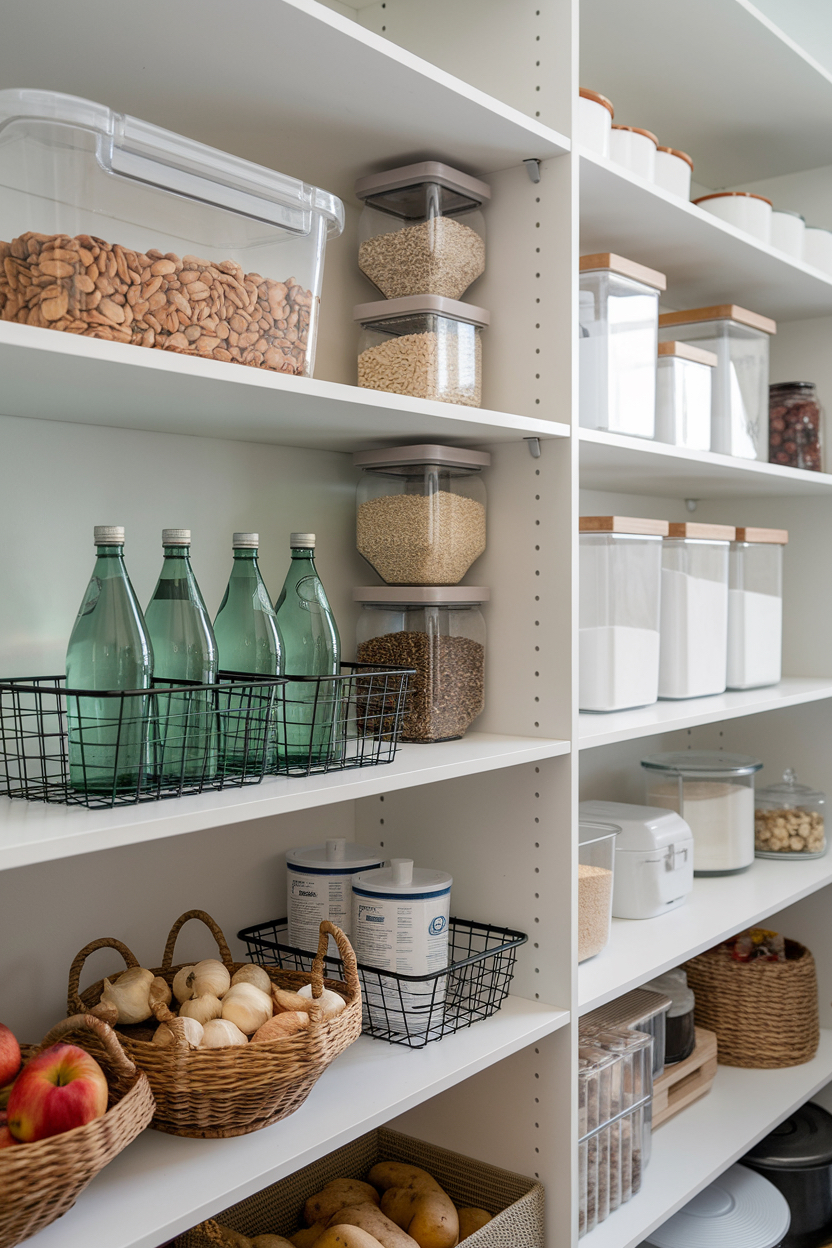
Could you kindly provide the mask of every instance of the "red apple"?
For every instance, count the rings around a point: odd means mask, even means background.
[[[18,1142],[6,1126],[0,1127],[0,1150],[17,1144]]]
[[[21,1061],[21,1052],[17,1039],[8,1027],[0,1023],[0,1089],[12,1081],[20,1069]]]
[[[27,1063],[14,1083],[8,1105],[8,1127],[17,1141],[26,1142],[47,1138],[86,1124],[106,1113],[108,1101],[108,1085],[103,1072],[96,1060],[77,1046],[57,1043]]]

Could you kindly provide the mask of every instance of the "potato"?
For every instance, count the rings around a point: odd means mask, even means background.
[[[372,1235],[358,1227],[350,1225],[336,1225],[327,1229],[316,1243],[316,1248],[382,1248],[378,1240]]]
[[[339,1178],[326,1185],[323,1190],[308,1199],[304,1208],[304,1217],[308,1225],[314,1225],[317,1221],[326,1225],[339,1210],[346,1207],[370,1202],[378,1206],[379,1198],[375,1188],[363,1181],[346,1178]]]
[[[382,1212],[400,1228],[406,1228],[414,1217],[416,1203],[423,1193],[423,1189],[395,1188],[390,1188],[384,1194],[381,1201]],[[426,1191],[436,1189],[424,1189]]]
[[[409,1164],[393,1161],[384,1161],[376,1164],[371,1170],[368,1177],[370,1182],[376,1187],[383,1192],[391,1188],[401,1188],[408,1189],[425,1188],[442,1191],[441,1187],[431,1175],[417,1167]]]
[[[392,1221],[373,1203],[366,1202],[338,1210],[331,1220],[333,1224],[357,1226],[374,1236],[384,1248],[417,1248],[415,1241],[408,1234]]]
[[[458,1240],[459,1230],[459,1220],[455,1206],[445,1192],[437,1186],[433,1189],[428,1188],[402,1189],[390,1188],[384,1194],[381,1204],[382,1212],[409,1234],[421,1248],[454,1248]]]
[[[459,1230],[459,1238],[460,1242],[480,1229],[492,1219],[492,1215],[480,1208],[458,1208]]]
[[[249,1239],[228,1227],[218,1223],[212,1219],[202,1224],[200,1228],[211,1243],[216,1245],[220,1248],[251,1248]]]
[[[291,1236],[291,1242],[294,1248],[311,1248],[317,1241],[323,1233],[326,1224],[320,1223],[316,1223],[315,1225],[301,1229]]]
[[[252,1248],[293,1248],[290,1241],[281,1236],[273,1234],[263,1234],[255,1237],[250,1241]]]

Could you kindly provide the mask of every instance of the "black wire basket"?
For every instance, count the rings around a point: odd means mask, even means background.
[[[342,663],[340,676],[288,676],[279,693],[276,705],[276,760],[273,770],[276,775],[304,776],[392,762],[400,742],[410,683],[416,670],[356,663]]]
[[[222,672],[216,684],[154,680],[149,690],[109,691],[67,689],[64,676],[0,680],[0,796],[96,808],[110,808],[259,783],[274,763],[277,747],[278,696],[285,679]]]
[[[526,934],[509,929],[450,917],[448,966],[425,976],[405,975],[358,964],[362,993],[364,1035],[418,1049],[495,1014],[505,1000],[514,971],[517,949],[529,940]],[[237,937],[246,943],[249,957],[256,962],[295,971],[310,971],[315,954],[287,944],[288,920],[280,919],[241,930]],[[325,957],[328,978],[343,979],[341,959]]]

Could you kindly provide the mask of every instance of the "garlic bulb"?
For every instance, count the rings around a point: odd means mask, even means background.
[[[244,1045],[248,1043],[246,1035],[231,1021],[224,1018],[211,1020],[205,1024],[200,1048],[218,1048],[236,1045]]]
[[[195,1019],[185,1016],[181,1020],[185,1038],[191,1046],[198,1047],[202,1044],[203,1034],[203,1026]],[[165,1047],[177,1044],[177,1037],[169,1022],[163,1022],[157,1028],[153,1036],[152,1042],[157,1045]]]
[[[189,965],[181,968],[177,973],[173,981],[173,994],[179,1003],[189,1000],[194,995],[192,984],[190,978],[194,970],[194,965]]]
[[[182,1003],[179,1013],[180,1017],[196,1019],[201,1025],[211,1020],[222,1017],[222,1004],[218,997],[211,994],[205,993]]]
[[[343,997],[324,986],[321,997],[317,999],[321,1006],[322,1016],[325,1020],[335,1017],[345,1008],[347,1003]],[[313,1000],[311,983],[299,989],[299,996],[308,1000]]]
[[[248,1036],[257,1030],[273,1015],[272,999],[252,984],[242,983],[230,988],[222,1003],[222,1017],[234,1023]]]
[[[231,985],[234,986],[239,983],[250,983],[267,994],[271,994],[271,981],[268,974],[263,967],[252,964],[246,964],[236,971],[231,980]]]
[[[200,996],[206,994],[210,994],[220,998],[228,991],[231,981],[229,972],[223,963],[215,959],[206,959],[196,964],[193,968],[189,981],[193,996]]]
[[[122,1024],[131,1024],[143,1022],[151,1016],[151,1010],[149,1002],[149,990],[154,978],[153,972],[143,968],[135,967],[124,971],[113,984],[109,979],[104,979],[104,988],[100,1000],[103,1003],[114,1006],[118,1012],[118,1022]]]

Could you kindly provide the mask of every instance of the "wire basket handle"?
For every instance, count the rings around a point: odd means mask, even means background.
[[[110,1060],[117,1073],[132,1079],[138,1074],[136,1066],[123,1049],[115,1032],[106,1022],[87,1013],[80,1013],[64,1019],[51,1028],[38,1048],[39,1053],[62,1039],[70,1033],[85,1030],[93,1032],[103,1044]]]
[[[128,969],[139,967],[140,964],[130,949],[122,942],[114,937],[106,937],[89,942],[76,956],[71,965],[69,975],[67,1001],[68,1014],[88,1014],[89,1009],[80,998],[79,991],[80,976],[86,959],[94,952],[103,948],[111,948],[120,953]]]
[[[186,922],[193,918],[199,919],[209,928],[216,942],[222,961],[230,971],[234,963],[229,947],[222,931],[215,921],[204,911],[199,909],[195,909],[182,914],[173,925],[167,939],[162,964],[162,974],[172,969],[175,945],[179,932]]]
[[[328,920],[324,920],[320,923],[318,950],[312,966],[311,974],[312,996],[314,1000],[320,998],[323,992],[323,982],[324,960],[328,947],[328,936],[332,936],[337,944],[344,970],[344,978],[352,998],[360,997],[360,985],[357,968],[356,956],[350,943],[343,931]]]

